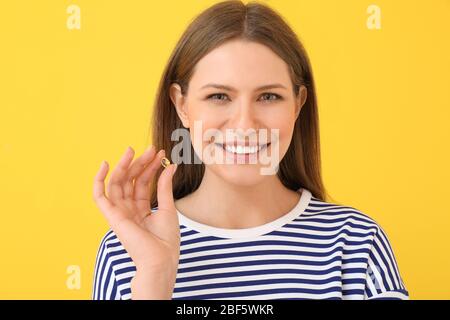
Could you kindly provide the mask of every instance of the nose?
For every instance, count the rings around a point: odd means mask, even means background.
[[[255,111],[251,101],[247,99],[241,99],[235,106],[229,125],[236,129],[240,129],[245,130],[252,129],[257,130],[257,123],[255,115]]]

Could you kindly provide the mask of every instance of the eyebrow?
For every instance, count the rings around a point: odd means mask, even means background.
[[[238,90],[230,86],[214,83],[210,83],[201,87],[200,89],[209,88],[209,87],[226,90],[231,91],[236,91]],[[255,89],[257,90],[254,91],[267,90],[267,89],[280,88],[287,89],[286,87],[281,84],[277,83],[273,83],[275,84],[270,84],[261,86]]]

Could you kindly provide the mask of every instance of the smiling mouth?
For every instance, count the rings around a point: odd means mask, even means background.
[[[264,149],[268,147],[271,143],[264,144],[260,145],[249,146],[239,145],[233,145],[227,144],[215,143],[215,145],[216,145],[226,151],[226,152],[238,155],[246,155],[255,154]]]

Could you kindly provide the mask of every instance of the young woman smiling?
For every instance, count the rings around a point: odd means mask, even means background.
[[[293,31],[275,11],[262,4],[226,1],[214,5],[203,12],[189,25],[176,46],[163,73],[154,107],[153,128],[153,145],[134,161],[134,149],[128,148],[105,186],[108,164],[104,162],[96,175],[94,185],[94,199],[111,227],[101,242],[96,261],[92,299],[368,299],[385,298],[408,299],[408,293],[402,281],[392,248],[384,231],[375,221],[355,208],[327,202],[320,171],[320,153],[317,103],[312,71],[307,54]],[[255,145],[240,137],[232,141],[216,140],[215,150],[234,160],[267,151],[270,156],[280,159],[276,174],[269,175],[261,174],[262,163],[177,163],[162,169],[160,160],[174,149],[172,134],[177,129],[189,130],[191,137],[213,129],[223,132],[229,129],[278,131],[277,139],[258,140]],[[212,141],[202,141],[200,145],[192,143],[190,152],[201,159],[203,155],[200,149]],[[202,124],[201,132],[193,132],[196,120]]]

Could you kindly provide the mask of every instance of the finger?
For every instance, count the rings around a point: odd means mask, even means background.
[[[112,171],[109,183],[108,182],[107,189],[108,195],[112,202],[116,203],[123,199],[123,187],[122,185],[130,164],[135,154],[134,150],[129,146],[126,151],[119,161],[115,169]]]
[[[98,172],[97,173],[94,179],[93,194],[93,198],[95,202],[104,215],[107,215],[111,210],[112,205],[105,195],[105,185],[104,181],[109,169],[109,164],[105,161],[103,161]]]
[[[165,155],[165,150],[160,150],[152,161],[137,178],[135,182],[134,197],[138,211],[145,216],[150,210],[150,200],[151,196],[150,192],[151,182],[161,166],[161,160]]]
[[[177,165],[178,164],[172,164],[163,169],[157,180],[156,186],[158,207],[156,213],[149,215],[148,219],[144,220],[146,227],[152,232],[158,235],[159,238],[173,245],[179,246],[180,236],[179,231],[179,222],[173,196],[173,179]]]
[[[132,163],[125,178],[125,182],[123,186],[124,196],[125,199],[130,199],[133,197],[134,185],[134,179],[142,173],[145,168],[154,158],[156,154],[156,150],[154,146],[149,146],[143,154]]]
[[[171,164],[163,170],[158,180],[157,187],[158,212],[162,210],[170,212],[176,212],[175,207],[173,195],[172,180],[174,174],[177,166],[177,164]]]

